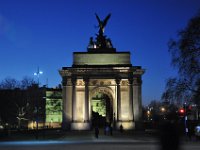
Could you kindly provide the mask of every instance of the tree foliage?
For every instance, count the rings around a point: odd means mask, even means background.
[[[197,14],[197,15],[190,20],[185,29],[181,30],[178,34],[178,37],[175,41],[174,39],[170,40],[169,45],[169,51],[172,57],[172,61],[171,62],[173,67],[178,70],[178,75],[177,77],[169,78],[166,85],[166,90],[163,94],[162,98],[166,100],[166,99],[179,102],[184,101],[191,100],[194,96],[195,94],[197,98],[200,93],[199,88],[200,90],[200,13]]]

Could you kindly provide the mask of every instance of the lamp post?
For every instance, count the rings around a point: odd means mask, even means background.
[[[46,101],[46,97],[43,97],[43,105],[44,103],[43,107],[42,111],[43,109],[43,138],[45,138],[45,118],[46,114],[45,107]]]
[[[163,105],[160,109],[163,119],[163,120],[167,119],[165,117],[166,113],[166,109]]]
[[[39,66],[37,69],[37,72],[34,73],[34,76],[37,76],[38,80],[38,88],[39,86],[39,77],[42,73],[43,75],[43,72],[39,70]]]
[[[39,106],[38,101],[39,97],[39,93],[37,93],[36,100],[36,139],[38,139],[38,129],[39,115],[39,109],[38,111],[39,107],[38,104]],[[34,73],[35,77],[36,75],[38,79],[38,88],[37,92],[39,92],[39,78],[42,73],[43,75],[43,72],[39,70],[39,66],[37,69],[37,72]]]
[[[187,121],[188,117],[187,119],[186,108],[186,101],[184,104],[184,110],[185,114],[184,112],[184,118],[185,130],[186,136],[188,133]]]
[[[150,110],[147,110],[147,119],[150,120],[150,116],[151,114]]]

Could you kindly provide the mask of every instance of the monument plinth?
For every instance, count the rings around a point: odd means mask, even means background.
[[[73,63],[71,67],[63,67],[59,72],[62,77],[63,95],[63,129],[80,130],[87,130],[97,126],[102,127],[106,125],[112,126],[118,130],[122,125],[124,130],[135,129],[135,123],[140,122],[142,118],[142,101],[141,90],[142,82],[141,77],[144,71],[140,66],[133,66],[130,59],[130,52],[117,52],[113,46],[111,40],[104,35],[104,29],[111,15],[109,14],[103,21],[99,19],[98,15],[96,15],[99,25],[98,24],[99,30],[96,39],[91,38],[86,52],[73,52]]]

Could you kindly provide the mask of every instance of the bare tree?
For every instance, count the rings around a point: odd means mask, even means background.
[[[17,80],[13,78],[8,77],[6,78],[5,79],[1,81],[0,86],[1,89],[13,89],[21,87],[20,86],[19,80],[18,82]]]
[[[21,125],[21,121],[28,120],[28,111],[32,110],[31,109],[29,104],[32,104],[31,106],[34,104],[29,101],[33,100],[30,98],[30,93],[28,92],[28,88],[34,85],[35,82],[34,82],[33,78],[28,77],[24,77],[21,81],[17,81],[16,79],[7,77],[8,78],[6,78],[0,82],[0,116],[1,120],[5,123],[14,124],[16,124],[18,120],[18,126],[20,129]]]
[[[169,51],[172,57],[172,66],[176,69],[178,70],[178,76],[176,77],[169,78],[167,81],[165,93],[164,91],[162,98],[166,100],[167,99],[171,101],[181,102],[190,101],[191,101],[195,94],[197,98],[199,94],[200,95],[200,45],[200,14],[199,12],[196,16],[191,19],[185,29],[181,30],[178,34],[178,39],[174,40],[170,40],[169,45]]]
[[[20,87],[22,89],[26,89],[34,84],[36,84],[36,83],[33,78],[26,76],[21,80],[20,84],[21,82]]]

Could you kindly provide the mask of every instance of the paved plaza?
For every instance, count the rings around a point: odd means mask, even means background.
[[[0,150],[30,150],[34,149],[41,150],[60,150],[64,149],[71,150],[86,150],[84,149],[90,150],[94,149],[95,150],[127,150],[131,149],[140,150],[160,150],[160,144],[159,140],[156,135],[157,134],[137,131],[128,131],[121,133],[118,131],[114,131],[112,136],[109,134],[105,135],[103,130],[100,130],[99,139],[95,138],[94,131],[77,131],[65,132],[58,130],[51,130],[53,131],[40,132],[38,135],[38,139],[35,138],[35,134],[13,134],[8,137],[1,140],[0,145]],[[181,150],[195,150],[200,149],[200,141],[189,141],[182,137],[181,144]]]

